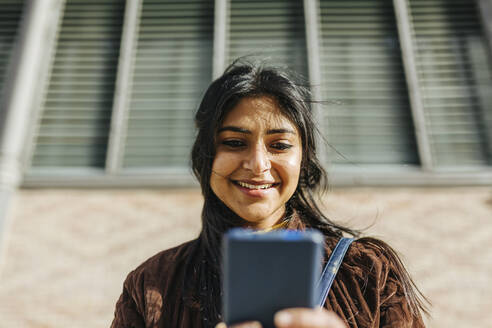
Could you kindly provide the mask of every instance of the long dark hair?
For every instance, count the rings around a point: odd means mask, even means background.
[[[355,237],[359,236],[359,232],[337,224],[325,216],[318,206],[316,197],[322,192],[326,191],[328,186],[327,175],[317,157],[317,129],[311,113],[311,99],[308,85],[292,72],[264,65],[260,62],[251,62],[240,60],[229,66],[221,77],[211,83],[202,100],[195,117],[195,122],[198,132],[192,151],[192,169],[200,184],[204,200],[202,215],[202,230],[196,245],[196,250],[202,260],[193,264],[193,269],[188,270],[189,274],[194,274],[194,279],[198,279],[199,294],[198,299],[205,325],[212,325],[221,319],[221,290],[220,281],[221,237],[229,228],[242,225],[244,221],[217,198],[209,185],[216,146],[215,141],[217,132],[227,114],[242,98],[266,95],[275,98],[283,115],[290,119],[298,128],[302,144],[302,159],[299,183],[293,195],[287,203],[287,210],[296,212],[306,226],[318,229],[329,237],[341,237],[344,233]],[[413,291],[413,284],[405,269],[401,266],[407,285],[403,286],[409,297],[411,307],[417,311],[421,306],[420,300]],[[378,246],[388,250],[389,255],[396,257],[397,263],[400,263],[395,253],[385,244],[381,242]],[[196,291],[196,286],[188,286]]]

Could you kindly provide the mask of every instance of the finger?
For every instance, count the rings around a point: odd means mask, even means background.
[[[289,309],[278,312],[275,316],[275,325],[279,328],[289,328],[293,327],[300,328],[316,328],[320,327],[329,328],[346,328],[345,323],[335,314],[324,309],[293,308],[294,309]]]

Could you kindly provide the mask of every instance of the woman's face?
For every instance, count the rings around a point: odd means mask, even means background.
[[[297,127],[285,116],[281,112],[274,97],[266,96],[243,98],[226,116],[218,131],[216,138],[216,154],[214,159],[210,181],[211,188],[218,198],[229,208],[248,222],[247,226],[262,229],[272,226],[285,215],[285,205],[296,189],[299,179],[302,156],[302,145]]]

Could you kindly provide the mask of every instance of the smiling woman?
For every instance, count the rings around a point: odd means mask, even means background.
[[[313,227],[324,233],[326,254],[330,255],[340,239],[344,234],[356,237],[359,233],[330,221],[320,210],[315,199],[316,193],[326,188],[326,174],[316,156],[315,132],[316,128],[311,116],[309,91],[291,76],[279,70],[248,63],[235,63],[228,68],[224,74],[210,85],[195,116],[198,133],[192,151],[192,169],[200,183],[204,201],[202,213],[202,230],[198,238],[153,256],[129,274],[124,284],[123,292],[117,303],[112,327],[213,327],[222,321],[221,306],[221,240],[224,233],[232,227],[248,227],[260,230],[268,230],[280,227],[300,230]],[[421,312],[425,310],[421,296],[395,252],[385,242],[368,237],[358,239],[352,244],[345,257],[324,305],[321,309],[287,309],[277,314],[275,324],[279,327],[419,327],[423,327]]]
[[[216,143],[216,152],[212,168],[212,175],[210,179],[211,188],[216,195],[226,206],[249,223],[245,224],[255,228],[263,229],[273,226],[285,218],[285,205],[294,193],[298,184],[302,155],[302,146],[296,126],[286,117],[282,114],[276,101],[272,96],[244,97],[227,115],[218,131]]]

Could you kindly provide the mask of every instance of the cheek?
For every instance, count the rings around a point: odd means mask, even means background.
[[[278,162],[278,166],[277,167],[282,179],[287,185],[292,186],[292,185],[297,186],[298,180],[299,180],[301,164],[301,160],[300,156],[295,156],[283,160]]]
[[[213,172],[222,176],[227,176],[234,172],[238,165],[237,162],[237,158],[232,154],[218,152],[215,157],[212,167]]]
[[[298,156],[294,156],[286,161],[286,164],[289,168],[289,170],[296,171],[297,171],[299,175],[301,164],[301,155],[296,155]]]

